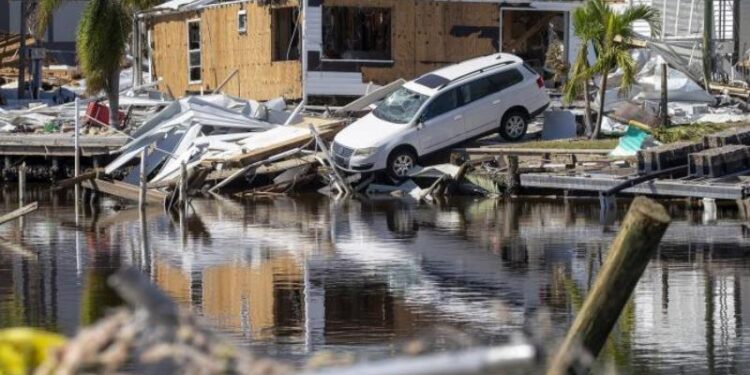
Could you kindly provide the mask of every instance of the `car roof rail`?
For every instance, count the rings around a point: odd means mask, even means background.
[[[506,60],[501,62],[490,65],[482,68],[459,76],[441,85],[436,88],[438,90],[443,88],[448,85],[456,82],[470,77],[477,74],[482,73],[490,69],[512,64],[518,62],[511,60]]]

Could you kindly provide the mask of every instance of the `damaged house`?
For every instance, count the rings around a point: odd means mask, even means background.
[[[449,64],[500,51],[517,54],[547,78],[555,74],[549,63],[549,49],[555,49],[557,58],[563,65],[572,61],[581,45],[573,34],[570,13],[583,1],[412,0],[171,0],[139,15],[134,56],[152,81],[161,80],[160,89],[178,97],[186,94],[212,92],[220,86],[223,92],[235,96],[265,100],[280,96],[290,99],[307,99],[339,97],[353,98],[399,78],[408,79]],[[682,35],[702,28],[701,15],[703,0],[679,0],[676,8],[662,4],[672,0],[636,0],[666,10],[665,30]],[[735,3],[743,0],[715,0],[716,23],[732,34],[734,61],[739,55]],[[614,3],[625,8],[632,3]]]
[[[214,0],[173,0],[140,15],[141,44],[151,48],[142,48],[144,65],[149,66],[152,80],[162,79],[162,90],[181,96],[187,93],[211,92],[237,69],[237,74],[224,85],[223,91],[232,95],[262,100],[282,96],[291,100],[306,97],[358,97],[376,85],[382,85],[399,78],[408,79],[446,65],[502,50],[513,51],[528,58],[534,65],[543,66],[545,51],[536,46],[541,42],[544,46],[553,33],[566,45],[577,45],[569,37],[570,22],[567,14],[578,2],[545,2],[538,8],[526,6],[501,8],[498,4],[485,1],[369,0],[291,0],[222,2]],[[540,11],[544,22],[535,22]],[[574,50],[566,54],[574,57]],[[548,32],[553,25],[556,31]]]

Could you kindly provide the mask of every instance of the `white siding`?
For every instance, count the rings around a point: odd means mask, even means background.
[[[307,32],[306,34],[308,46],[308,51],[322,51],[322,6],[320,7],[307,7],[306,9],[307,13],[305,19]]]
[[[359,96],[363,95],[367,92],[368,84],[363,82],[363,76],[361,73],[306,71],[304,74],[305,79],[303,85],[306,95],[335,96]],[[323,32],[322,21],[322,6],[320,7],[306,7],[305,24],[306,50],[311,51],[322,52],[322,36]]]

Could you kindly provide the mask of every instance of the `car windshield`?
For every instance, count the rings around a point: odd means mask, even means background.
[[[402,87],[385,98],[372,113],[378,118],[390,122],[404,124],[412,120],[415,115],[422,106],[428,97],[410,90]]]

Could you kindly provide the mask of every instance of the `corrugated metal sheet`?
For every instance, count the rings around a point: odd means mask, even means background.
[[[663,25],[662,29],[665,38],[672,38],[699,37],[703,31],[703,18],[704,0],[638,0],[639,3],[651,5],[659,10],[662,14]],[[640,26],[648,30],[648,26],[644,23]],[[650,31],[646,31],[647,36]]]

